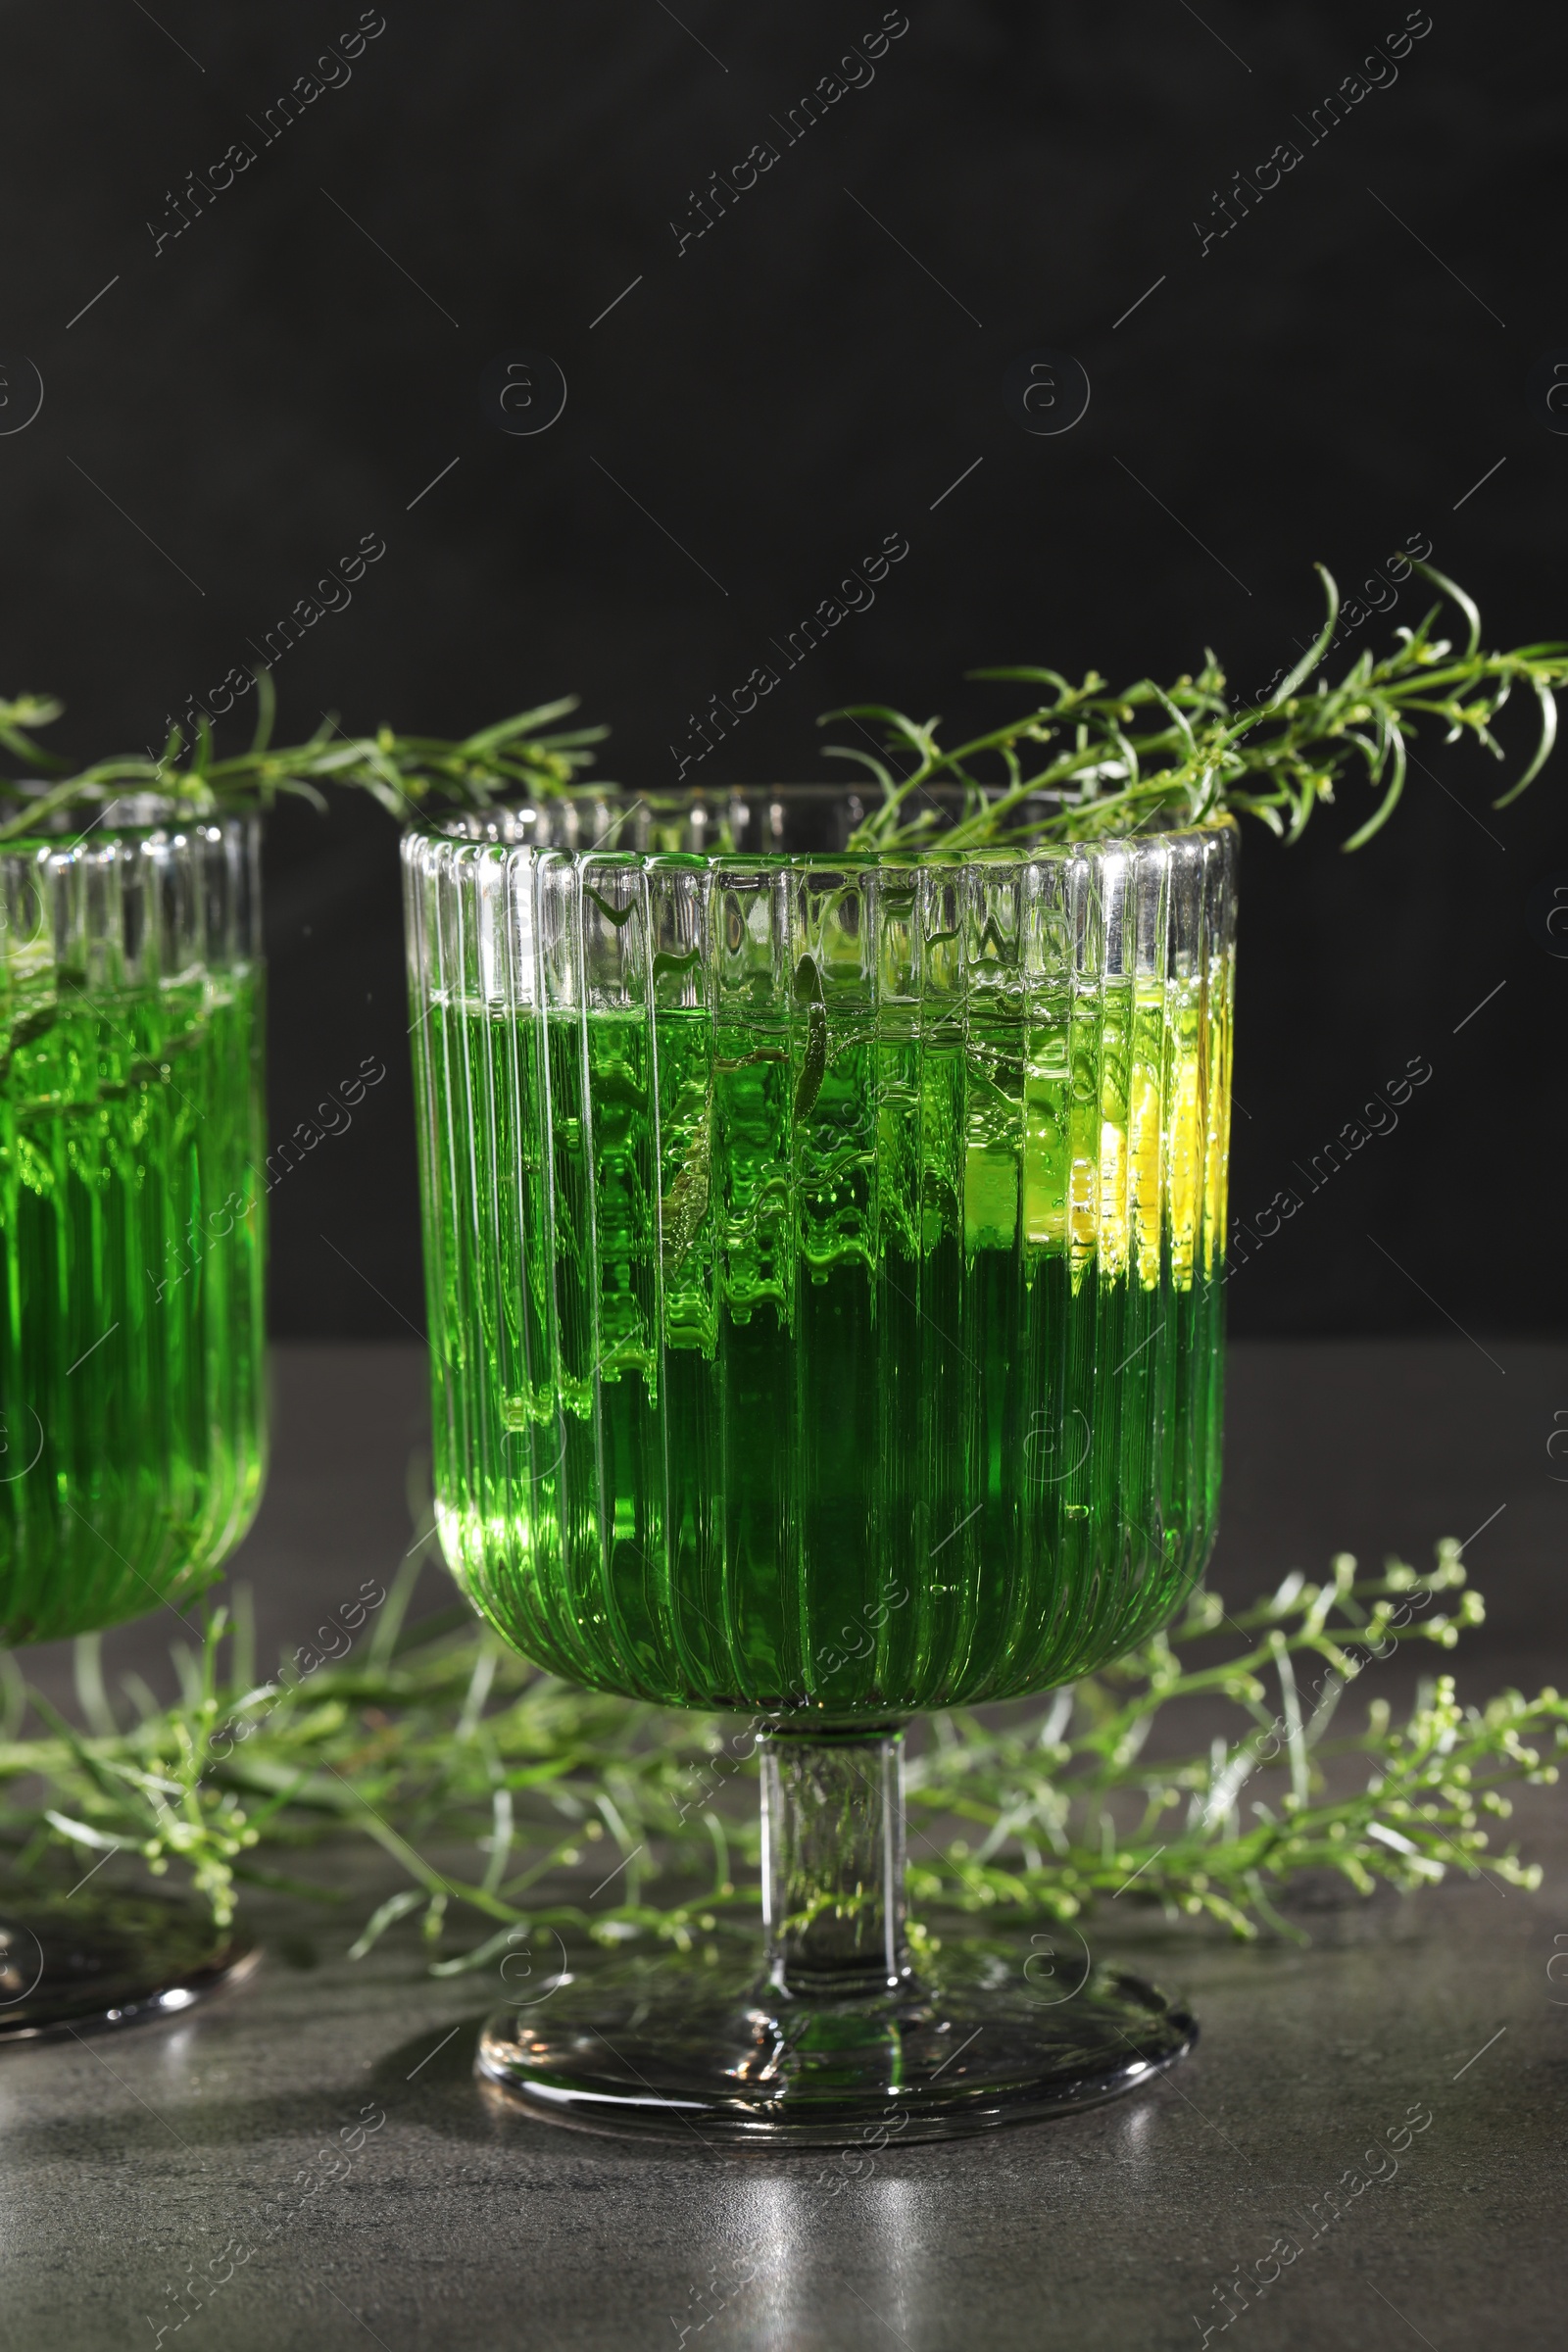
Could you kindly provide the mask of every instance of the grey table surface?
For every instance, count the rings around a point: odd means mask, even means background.
[[[1563,2096],[1568,2087],[1568,1850],[1558,1792],[1528,1792],[1513,1826],[1548,1875],[1537,1895],[1479,1879],[1312,1914],[1310,1949],[1097,1926],[1097,1951],[1127,1955],[1190,1992],[1203,2028],[1197,2055],[1143,2094],[1069,2121],[879,2154],[855,2178],[822,2156],[722,2156],[700,2146],[625,2146],[523,2119],[479,2092],[469,2071],[481,2003],[472,1981],[430,1982],[410,1945],[388,1942],[363,1964],[283,1901],[257,1914],[265,1954],[254,1978],[174,2022],[0,2055],[0,2195],[6,2261],[0,2343],[52,2352],[172,2343],[238,2352],[342,2348],[729,2347],[1189,2347],[1238,2336],[1250,2347],[1555,2347],[1563,2341]],[[1562,1678],[1568,1646],[1562,1577],[1568,1467],[1546,1451],[1553,1429],[1568,1427],[1568,1348],[1454,1343],[1248,1344],[1232,1349],[1225,1527],[1211,1579],[1230,1599],[1250,1597],[1293,1565],[1318,1573],[1336,1548],[1423,1559],[1438,1535],[1458,1535],[1491,1613],[1457,1656],[1462,1696]],[[396,1561],[410,1541],[405,1471],[425,1434],[422,1358],[414,1347],[278,1348],[276,1451],[267,1502],[233,1568],[256,1587],[263,1649],[307,1638],[321,1611]],[[1225,2330],[1215,2284],[1257,2260],[1411,2111],[1431,2116],[1389,2179],[1361,2194]],[[344,2178],[303,2195],[316,2154],[361,2116],[383,2116]],[[165,1635],[146,1622],[106,1641],[109,1670],[161,1671]],[[27,1662],[36,1681],[68,1691],[69,1657],[40,1649]],[[267,2198],[298,2211],[275,2230],[263,2217]],[[419,1603],[443,1597],[435,1569]]]

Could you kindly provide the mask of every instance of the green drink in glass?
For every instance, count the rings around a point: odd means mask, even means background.
[[[175,824],[133,803],[84,836],[14,842],[0,854],[0,1642],[23,1644],[91,1631],[164,1605],[175,1614],[211,1581],[255,1517],[265,1470],[262,976],[256,938],[257,826],[243,819]],[[200,1909],[100,1894],[96,1886],[54,1904],[0,1900],[0,2038],[177,2008],[230,1972],[246,1947],[231,1930],[216,1930]]]
[[[742,1711],[762,1720],[765,1953],[745,1983],[606,1962],[487,2031],[479,2066],[543,2111],[604,2125],[772,2140],[847,2138],[886,2111],[907,2136],[932,2136],[1104,2098],[1190,2046],[1192,2020],[1152,1989],[1111,1970],[1025,1975],[1029,1945],[951,1936],[916,1973],[905,1947],[899,1775],[904,1723],[914,1711],[1007,1698],[1062,1684],[1121,1653],[1168,1619],[1200,1572],[1212,1541],[1218,1481],[1235,849],[1231,822],[1066,849],[852,853],[856,794],[800,786],[651,808],[598,797],[411,837],[406,850],[435,1396],[438,1513],[448,1559],[479,1610],[512,1642],[569,1680],[669,1704]]]

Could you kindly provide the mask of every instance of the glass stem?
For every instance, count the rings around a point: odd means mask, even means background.
[[[769,1980],[781,1993],[815,1999],[882,1995],[907,1982],[910,1973],[906,1941],[905,1842],[903,1788],[904,1728],[834,1733],[774,1726],[760,1740],[763,1908]]]

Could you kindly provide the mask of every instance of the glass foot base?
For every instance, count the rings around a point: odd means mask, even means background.
[[[0,1896],[0,2044],[74,2031],[103,2030],[176,2013],[252,1967],[257,1956],[249,1936],[237,1927],[216,1928],[205,1907],[169,1898],[83,1892],[70,1898]]]
[[[946,1938],[933,1962],[895,1993],[819,1999],[779,1992],[755,1967],[618,1957],[563,1972],[552,1989],[491,2017],[480,2039],[475,2071],[538,2115],[588,2130],[732,2144],[884,2146],[975,2133],[1004,2124],[1073,2113],[1137,2087],[1192,2049],[1199,2029],[1187,2008],[1131,1974],[1074,1959],[1070,1931],[1061,1932],[1066,1960],[1001,1939]]]

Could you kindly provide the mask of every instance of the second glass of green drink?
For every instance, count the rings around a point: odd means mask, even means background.
[[[37,1643],[89,1633],[164,1607],[199,1642],[187,1605],[213,1581],[256,1516],[266,1468],[263,1017],[258,820],[236,815],[196,818],[144,795],[110,807],[78,834],[67,822],[0,848],[0,1645]],[[231,1976],[252,1950],[241,1929],[216,1925],[206,1903],[113,1892],[97,1873],[113,1852],[86,1847],[70,1888],[0,1887],[0,2042],[173,2013]]]
[[[543,2112],[603,2127],[771,2142],[938,2136],[1102,2100],[1182,2054],[1196,2031],[1186,2012],[1138,1979],[1012,1936],[950,1936],[915,1968],[905,1937],[902,1740],[911,1714],[1057,1688],[1127,1650],[1168,1619],[1201,1571],[1213,1538],[1218,1478],[1236,832],[1229,820],[1084,846],[858,851],[860,794],[807,785],[657,801],[579,796],[410,835],[405,854],[434,1389],[438,1515],[448,1562],[484,1617],[524,1653],[571,1682],[672,1705],[745,1713],[760,1732],[765,1945],[749,1971],[618,1959],[574,1968],[548,2001],[505,2012],[484,2034],[479,2068]]]

